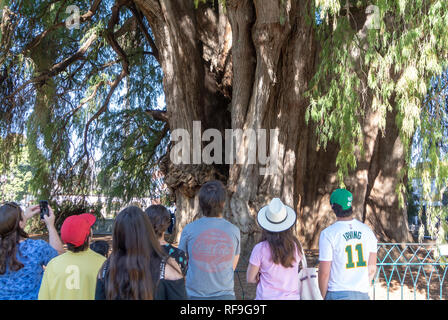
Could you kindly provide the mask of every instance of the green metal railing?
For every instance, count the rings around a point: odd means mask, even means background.
[[[446,290],[448,263],[446,257],[439,254],[439,248],[436,244],[424,243],[379,243],[377,257],[377,272],[373,282],[373,294],[370,296],[375,300],[383,300],[438,299],[442,300],[448,298]]]

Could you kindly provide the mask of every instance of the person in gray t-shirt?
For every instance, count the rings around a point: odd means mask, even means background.
[[[199,204],[203,214],[203,217],[187,225],[182,232],[179,244],[179,248],[188,254],[189,262],[189,267],[186,278],[186,287],[188,298],[193,299],[228,300],[235,299],[234,286],[234,271],[238,262],[240,251],[240,230],[233,224],[222,218],[226,194],[223,184],[218,181],[211,181],[204,184],[199,191]]]

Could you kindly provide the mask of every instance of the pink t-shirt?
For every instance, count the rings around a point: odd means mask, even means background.
[[[299,300],[300,296],[298,290],[298,269],[301,257],[296,250],[295,254],[296,260],[291,268],[286,268],[279,264],[274,264],[271,258],[271,253],[269,245],[267,241],[259,242],[253,249],[249,261],[253,265],[259,267],[260,276],[260,280],[257,286],[256,293],[256,300]]]

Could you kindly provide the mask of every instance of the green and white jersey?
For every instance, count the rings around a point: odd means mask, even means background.
[[[355,219],[348,221],[338,221],[325,229],[321,232],[319,242],[319,261],[332,261],[331,265],[330,276],[328,286],[328,291],[350,291],[369,292],[368,260],[370,253],[377,253],[377,240],[371,229],[366,225]]]

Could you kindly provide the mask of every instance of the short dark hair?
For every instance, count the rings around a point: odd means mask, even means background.
[[[87,250],[89,247],[90,232],[89,234],[86,238],[83,244],[79,246],[76,246],[70,243],[67,243],[67,249],[72,252],[75,253],[81,252]]]
[[[171,223],[171,216],[168,210],[165,206],[161,205],[150,205],[145,211],[152,225],[156,235],[159,239],[166,231]]]
[[[336,203],[335,203],[331,205],[333,210],[337,217],[344,218],[342,217],[347,217],[351,216],[353,212],[352,207],[348,208],[350,209],[344,210],[343,211],[342,206]]]
[[[108,257],[109,248],[109,244],[107,241],[103,240],[97,240],[90,244],[90,249],[94,251],[99,254],[104,255],[102,256]]]
[[[204,216],[209,217],[218,217],[222,212],[226,198],[226,191],[223,183],[217,180],[213,180],[205,183],[200,189],[199,194],[199,204],[201,209]]]

